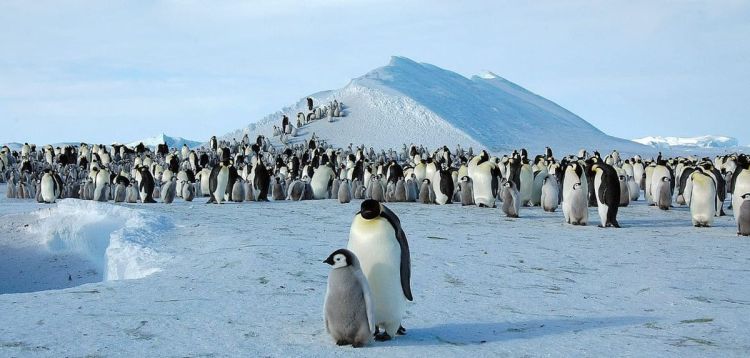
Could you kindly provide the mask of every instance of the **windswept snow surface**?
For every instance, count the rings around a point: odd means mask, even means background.
[[[746,285],[750,266],[750,240],[736,237],[732,216],[717,218],[714,228],[692,228],[687,207],[662,211],[639,202],[620,210],[621,229],[601,229],[593,225],[582,227],[563,224],[562,213],[545,213],[539,208],[522,208],[520,219],[505,219],[499,209],[397,203],[385,204],[399,215],[411,248],[414,302],[408,304],[404,324],[409,334],[384,343],[373,343],[365,348],[337,347],[324,330],[322,308],[330,266],[321,263],[331,252],[346,245],[352,216],[359,210],[359,200],[343,205],[332,200],[208,205],[178,201],[171,205],[156,204],[124,206],[108,204],[74,208],[76,217],[114,212],[135,212],[140,219],[167,217],[175,226],[142,243],[155,251],[171,253],[175,257],[160,264],[161,270],[141,279],[96,282],[59,290],[0,295],[0,356],[223,356],[323,357],[360,355],[386,357],[523,356],[747,357],[750,351],[750,286]],[[28,201],[4,199],[0,195],[0,253],[29,240],[38,240],[23,224],[34,225],[37,217],[68,202],[45,206]],[[65,275],[65,266],[47,271],[51,281]],[[3,269],[2,279],[16,275]]]
[[[405,57],[393,57],[388,65],[376,69],[352,81],[342,89],[322,92],[310,96],[315,100],[315,105],[325,105],[336,99],[344,104],[346,116],[329,123],[324,119],[303,127],[297,140],[308,138],[313,133],[336,146],[345,146],[349,144],[372,146],[377,149],[400,148],[405,144],[422,144],[430,148],[446,145],[452,148],[458,144],[499,153],[524,147],[539,152],[549,145],[558,152],[575,153],[582,148],[600,148],[616,149],[625,154],[644,154],[655,152],[653,148],[627,140],[608,136],[581,118],[552,102],[492,73],[467,78],[453,72],[428,64],[415,62]],[[226,135],[224,139],[239,138],[244,134],[271,136],[273,125],[280,126],[282,114],[287,114],[295,124],[297,112],[307,113],[306,102],[302,100],[245,128]]]
[[[0,235],[0,244],[3,248],[0,255],[0,272],[4,273],[0,284],[0,293],[30,292],[71,287],[90,282],[142,278],[159,271],[166,258],[148,246],[154,241],[172,225],[167,218],[159,216],[146,216],[142,211],[95,202],[66,199],[53,206],[45,206],[35,212],[27,214],[9,214],[4,218]],[[15,235],[4,235],[9,228]]]

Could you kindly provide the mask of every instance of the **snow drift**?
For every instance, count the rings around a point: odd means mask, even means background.
[[[8,279],[0,285],[0,293],[30,292],[71,287],[92,282],[143,278],[160,270],[166,258],[149,246],[173,225],[167,218],[147,216],[144,211],[96,202],[67,199],[59,201],[57,205],[30,214],[18,215],[13,221],[29,221],[27,232],[18,237],[0,253],[0,260],[4,262],[0,267]]]
[[[403,57],[393,57],[388,65],[376,69],[352,81],[342,89],[322,92],[311,95],[316,105],[325,105],[335,99],[344,104],[345,117],[335,119],[332,123],[325,120],[316,121],[303,127],[297,140],[310,137],[313,133],[336,146],[365,144],[377,148],[401,148],[404,144],[415,143],[434,148],[441,145],[486,148],[495,153],[508,151],[524,147],[534,151],[541,151],[548,145],[561,152],[570,153],[582,148],[605,150],[616,149],[624,153],[650,153],[655,149],[627,140],[608,136],[584,120],[556,104],[492,73],[467,78],[455,73],[429,64],[419,63]],[[296,103],[232,133],[225,135],[225,139],[240,138],[243,134],[271,136],[274,125],[280,125],[282,115],[287,114],[294,123],[298,112],[307,113],[306,103],[303,99]]]

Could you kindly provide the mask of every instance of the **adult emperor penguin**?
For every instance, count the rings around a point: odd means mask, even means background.
[[[492,184],[496,185],[497,177],[496,175],[498,171],[496,165],[491,161],[488,153],[484,150],[478,155],[471,159],[467,167],[467,173],[473,183],[474,202],[480,207],[487,207],[491,208],[495,206],[496,186],[494,189]]]
[[[137,178],[140,198],[142,203],[157,203],[153,198],[153,194],[155,185],[154,179],[147,166],[142,166],[137,168]]]
[[[53,175],[52,171],[48,169],[45,169],[41,181],[41,197],[44,203],[54,203],[58,195],[59,189]],[[13,186],[10,183],[9,186]]]
[[[750,193],[750,164],[745,156],[742,156],[737,159],[737,167],[731,179],[732,191],[732,201],[733,213],[736,221],[738,219],[739,207],[746,201],[742,196],[747,193]]]
[[[435,203],[439,205],[451,204],[454,190],[454,184],[452,179],[451,174],[447,167],[447,164],[443,164],[441,169],[436,172],[433,177],[433,190],[435,194]]]
[[[389,209],[375,200],[368,199],[362,202],[360,212],[355,215],[351,228],[347,248],[359,258],[362,270],[370,285],[374,304],[374,324],[384,332],[376,333],[375,340],[382,341],[389,340],[397,334],[403,332],[401,325],[405,310],[406,300],[413,301],[410,283],[411,279],[411,272],[410,253],[407,238],[401,227],[399,218]]]
[[[519,218],[520,203],[520,194],[515,186],[515,182],[511,181],[505,181],[500,195],[502,199],[502,205],[501,209],[508,217],[515,218]]]
[[[588,220],[588,184],[586,176],[583,171],[583,167],[577,162],[573,162],[566,166],[563,183],[563,200],[562,204],[564,217],[566,222],[575,225],[586,225]]]
[[[610,165],[600,161],[592,163],[589,170],[594,173],[594,185],[597,202],[597,208],[601,223],[599,227],[608,227],[612,226],[618,228],[620,227],[616,217],[620,202],[620,188],[619,177],[615,169]]]
[[[230,184],[230,168],[231,164],[227,150],[222,157],[222,161],[212,169],[209,179],[209,189],[210,197],[207,203],[214,203],[221,204],[225,201],[227,192],[232,190],[234,188]]]
[[[346,249],[335,250],[324,262],[334,267],[329,275],[324,306],[326,331],[332,336],[338,346],[351,344],[354,348],[359,348],[370,342],[375,330],[372,293],[369,284],[362,271],[359,261],[354,253]]]
[[[692,188],[691,189],[689,201],[691,216],[693,225],[697,227],[708,227],[712,225],[714,217],[716,213],[716,184],[713,178],[705,172],[703,168],[699,167],[691,175]]]
[[[750,236],[750,193],[745,193],[740,196],[738,195],[741,199],[741,204],[734,207],[735,212],[735,216],[738,228],[738,235],[745,236]]]
[[[94,200],[97,201],[104,202],[108,201],[109,190],[110,180],[110,172],[106,169],[100,169],[97,174],[95,179]]]

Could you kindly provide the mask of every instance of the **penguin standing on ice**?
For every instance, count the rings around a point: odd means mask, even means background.
[[[541,205],[544,211],[549,212],[554,212],[557,208],[559,204],[559,185],[556,176],[553,174],[548,174],[545,178],[542,186],[541,201]]]
[[[176,177],[172,177],[168,182],[164,184],[161,193],[161,198],[163,203],[168,204],[172,204],[176,196]]]
[[[182,192],[182,197],[184,201],[189,202],[190,202],[195,198],[196,194],[196,190],[195,190],[197,185],[194,185],[186,181],[184,183],[183,181]]]
[[[374,307],[373,312],[374,322],[377,327],[375,339],[379,341],[387,341],[399,333],[406,333],[401,324],[405,311],[407,301],[413,301],[411,289],[411,267],[409,245],[405,234],[401,227],[399,218],[389,209],[375,200],[368,199],[362,202],[360,212],[355,215],[351,228],[347,248],[358,257],[364,274],[371,288]]]
[[[689,203],[692,222],[695,227],[708,227],[712,225],[715,216],[717,212],[716,197],[716,184],[712,176],[705,172],[703,168],[698,167],[691,175],[692,188],[690,190]]]
[[[59,189],[50,169],[45,169],[41,181],[41,197],[44,203],[54,203],[58,195]],[[13,186],[10,183],[9,186]]]
[[[429,179],[424,179],[422,182],[421,187],[419,193],[419,202],[423,204],[432,204],[433,200],[432,187]]]
[[[740,196],[742,200],[741,204],[733,209],[737,211],[737,214],[735,214],[738,228],[738,235],[745,236],[750,236],[750,193],[746,193]]]
[[[351,201],[352,195],[352,190],[348,179],[343,179],[340,184],[338,190],[337,197],[340,203],[345,204],[343,203],[348,203]]]
[[[562,204],[564,217],[566,222],[573,225],[586,225],[588,220],[588,185],[587,178],[583,171],[583,168],[579,162],[573,162],[566,167],[563,182],[563,200]]]
[[[463,176],[459,182],[460,192],[460,198],[462,206],[474,205],[473,188],[471,178],[467,176]]]
[[[441,169],[437,171],[434,175],[433,186],[433,190],[435,194],[435,203],[439,205],[451,204],[454,190],[454,184],[450,172],[447,168],[447,164],[443,164]]]
[[[329,275],[324,307],[326,330],[339,346],[351,344],[355,348],[359,348],[370,342],[375,330],[373,307],[373,301],[370,286],[362,271],[359,261],[354,253],[345,249],[340,249],[332,253],[324,262],[334,267]]]
[[[137,168],[137,178],[140,198],[142,203],[155,203],[157,202],[153,199],[153,195],[155,184],[154,178],[146,166],[141,166]]]
[[[608,227],[612,226],[618,228],[620,227],[616,217],[620,203],[620,186],[619,177],[615,169],[610,165],[600,161],[592,164],[589,169],[593,174],[595,191],[597,202],[597,208],[600,218],[601,223],[600,227]]]
[[[502,209],[503,213],[505,213],[507,217],[515,218],[519,218],[520,202],[520,194],[513,181],[506,181],[503,185],[500,195],[502,199]]]

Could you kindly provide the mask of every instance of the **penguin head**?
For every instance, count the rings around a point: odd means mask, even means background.
[[[361,209],[360,214],[363,218],[367,220],[371,220],[376,218],[380,216],[382,209],[382,205],[377,201],[372,199],[368,199],[363,201],[361,205]]]

